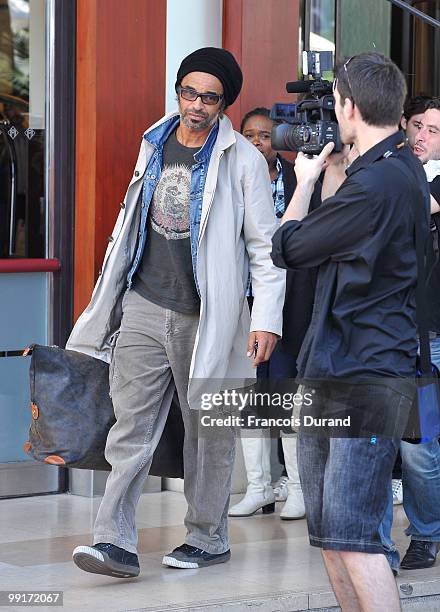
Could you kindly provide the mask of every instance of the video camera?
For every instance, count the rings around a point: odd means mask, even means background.
[[[273,149],[285,151],[300,151],[309,155],[319,154],[328,142],[335,142],[334,152],[340,152],[343,146],[340,139],[339,128],[334,109],[335,102],[332,90],[332,83],[322,78],[323,72],[333,70],[333,53],[329,51],[320,52],[314,51],[303,51],[303,81],[286,82],[286,89],[288,93],[307,93],[311,97],[296,104],[283,104],[277,103],[272,106],[270,118],[282,124],[274,125],[271,136]]]

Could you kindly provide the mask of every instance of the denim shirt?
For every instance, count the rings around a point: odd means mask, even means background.
[[[127,286],[130,290],[133,281],[133,277],[137,270],[143,255],[147,237],[147,222],[148,212],[152,197],[161,177],[163,148],[166,141],[178,124],[180,120],[179,116],[174,116],[143,136],[154,148],[154,152],[148,164],[144,175],[138,243],[134,259],[127,277]],[[203,196],[207,172],[212,152],[218,133],[218,121],[210,132],[204,144],[198,152],[194,155],[195,163],[192,167],[190,199],[190,237],[193,272],[197,290],[200,296],[196,273],[198,239],[200,226]]]

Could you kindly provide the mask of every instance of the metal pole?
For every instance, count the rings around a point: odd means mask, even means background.
[[[436,28],[440,28],[440,22],[432,17],[406,3],[404,0],[386,0],[399,7],[403,10],[410,13],[416,17],[418,17],[426,22]]]
[[[401,67],[408,80],[409,91],[413,93],[414,76],[411,69],[413,62],[413,47],[411,43],[412,33],[412,18],[411,14],[405,11],[402,16],[401,51],[402,49],[402,63]]]
[[[17,169],[18,167],[15,146],[13,138],[10,138],[8,132],[12,125],[8,120],[2,120],[0,123],[0,131],[3,133],[9,155],[10,167],[10,203],[9,226],[9,235],[8,256],[15,256],[16,247],[15,243],[16,229],[16,216],[17,194]]]

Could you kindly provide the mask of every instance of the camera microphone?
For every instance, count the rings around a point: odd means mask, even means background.
[[[286,83],[286,91],[289,93],[306,93],[311,91],[311,88],[314,81],[309,80],[309,81],[306,80],[302,81],[298,81],[290,82]]]

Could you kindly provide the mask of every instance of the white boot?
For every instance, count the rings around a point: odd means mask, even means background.
[[[271,484],[270,460],[271,440],[269,437],[250,438],[243,436],[241,440],[246,470],[248,483],[245,497],[237,504],[236,504],[229,509],[228,516],[239,516],[244,517],[252,515],[260,509],[262,509],[263,514],[273,513],[275,508],[275,496]]]
[[[280,514],[280,518],[284,520],[291,520],[303,518],[305,515],[304,499],[299,478],[297,460],[297,436],[292,437],[282,437],[282,443],[286,469],[288,476],[287,488],[288,492],[287,499]]]

